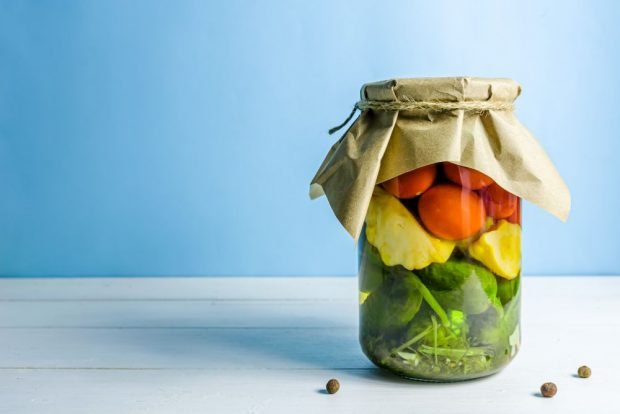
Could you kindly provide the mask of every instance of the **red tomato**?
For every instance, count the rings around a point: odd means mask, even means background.
[[[448,240],[458,240],[467,238],[477,233],[482,227],[486,217],[484,205],[482,199],[474,192],[452,184],[440,184],[432,187],[421,196],[418,205],[418,210],[422,223],[431,233],[440,238]]]
[[[482,195],[485,205],[486,210],[488,215],[496,219],[504,219],[512,216],[517,208],[518,202],[518,197],[505,190],[497,184],[493,183],[483,190],[482,191]]]
[[[419,195],[428,189],[434,182],[437,172],[436,166],[432,164],[411,171],[391,179],[383,183],[383,187],[395,197],[403,199],[413,198]]]
[[[493,183],[495,181],[486,175],[476,170],[466,167],[460,166],[446,162],[443,165],[443,169],[446,176],[449,180],[466,188],[474,190],[480,189]]]
[[[518,224],[521,225],[521,204],[519,200],[518,200],[516,209],[515,210],[511,216],[507,218],[507,221],[514,224]]]

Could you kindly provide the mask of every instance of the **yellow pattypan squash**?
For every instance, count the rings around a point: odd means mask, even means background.
[[[418,222],[408,209],[396,198],[377,186],[373,194],[366,218],[366,235],[368,242],[377,248],[383,262],[389,266],[401,265],[410,270],[423,268],[434,262],[441,263],[447,261],[455,247],[455,242],[441,240],[429,234]]]
[[[511,223],[505,220],[500,220],[495,228],[485,233],[476,241],[470,245],[469,250],[470,255],[482,263],[499,276],[509,279],[513,279],[519,275],[521,264],[521,229],[519,225]]]

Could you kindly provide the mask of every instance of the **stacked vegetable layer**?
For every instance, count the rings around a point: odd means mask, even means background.
[[[519,348],[520,276],[520,200],[497,185],[488,177],[476,171],[446,163],[441,169],[434,165],[421,168],[395,178],[376,188],[367,214],[365,228],[360,241],[360,337],[363,350],[374,363],[409,377],[432,380],[455,380],[473,378],[493,373],[509,362]]]

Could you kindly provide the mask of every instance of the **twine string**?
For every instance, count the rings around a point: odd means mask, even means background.
[[[480,113],[493,110],[498,111],[511,111],[515,108],[512,102],[492,101],[481,101],[447,102],[417,101],[410,100],[387,101],[360,100],[354,106],[351,112],[344,122],[332,128],[328,131],[330,135],[340,130],[348,124],[354,116],[357,110],[364,111],[368,110],[379,111],[409,111],[413,110],[438,111],[444,111],[461,110]]]

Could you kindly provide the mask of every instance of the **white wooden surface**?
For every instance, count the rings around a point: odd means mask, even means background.
[[[355,278],[242,278],[0,279],[0,413],[391,413],[620,413],[620,277],[526,277],[523,284],[523,348],[515,361],[502,373],[482,380],[451,384],[427,384],[400,379],[374,368],[361,353],[357,340],[357,288]],[[551,400],[538,397],[539,385],[552,380],[558,385],[558,395]],[[341,391],[333,396],[320,392],[326,381],[334,376],[341,381]],[[577,379],[574,374],[580,364],[588,364],[594,372],[590,379]]]

